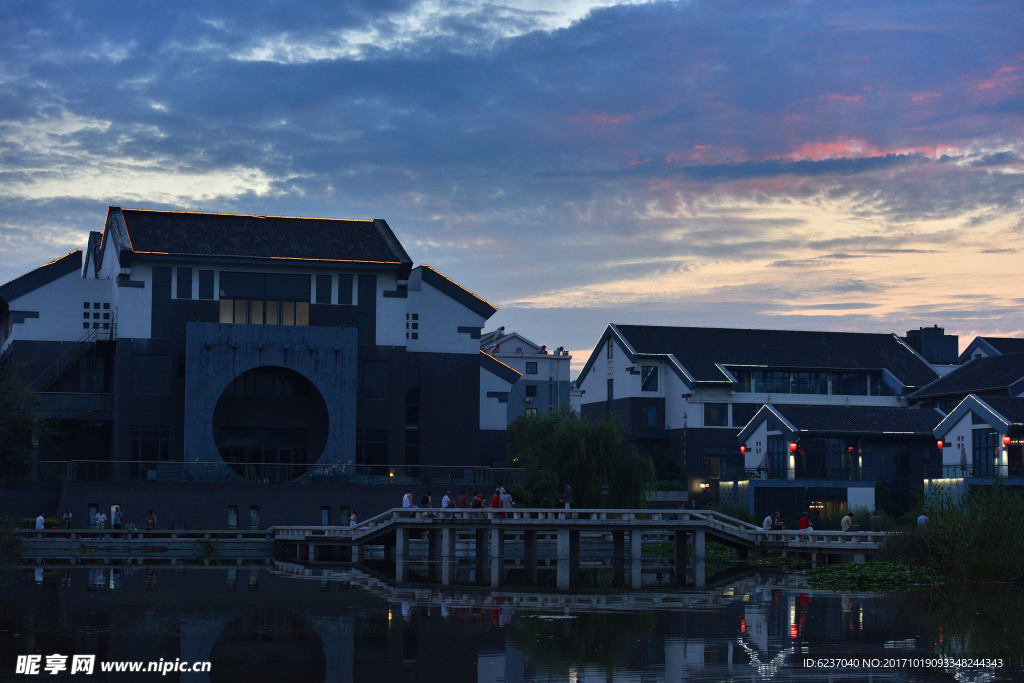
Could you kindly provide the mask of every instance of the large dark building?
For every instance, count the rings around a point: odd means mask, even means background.
[[[311,484],[416,482],[433,466],[484,468],[504,465],[506,406],[497,399],[519,378],[519,373],[479,350],[480,331],[496,308],[428,266],[416,267],[384,220],[336,220],[138,210],[109,208],[103,231],[91,233],[87,245],[0,287],[0,365],[42,394],[45,412],[59,419],[58,437],[40,449],[34,477],[209,484],[296,482]],[[391,507],[398,495],[378,507]],[[314,521],[304,512],[297,521]]]

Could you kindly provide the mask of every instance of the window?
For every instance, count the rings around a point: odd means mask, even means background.
[[[199,299],[206,300],[210,300],[214,299],[214,271],[210,270],[199,270]]]
[[[973,475],[978,476],[990,476],[996,474],[996,464],[999,454],[999,435],[994,429],[973,429],[972,445]]]
[[[537,416],[538,412],[537,408],[526,408],[524,414],[528,416]]]
[[[646,404],[640,406],[641,416],[641,427],[653,428],[657,428],[661,426],[660,421],[660,415],[659,406],[655,404]]]
[[[331,304],[331,275],[316,275],[316,304]]]
[[[867,375],[863,373],[837,373],[833,375],[832,393],[838,395],[867,395]]]
[[[361,399],[387,400],[389,396],[390,366],[389,361],[359,360],[357,366],[357,397]]]
[[[827,373],[821,372],[794,372],[792,375],[792,393],[797,394],[809,394],[824,395],[828,393],[828,388]]]
[[[533,398],[537,397],[538,389],[537,385],[527,385],[524,387],[525,393],[525,397],[529,398]]]
[[[704,403],[704,426],[728,426],[728,403]]]
[[[149,463],[156,462],[170,462],[169,443],[169,427],[155,426],[133,426],[131,432],[131,457],[133,462]]]
[[[758,370],[753,373],[754,377],[754,392],[759,393],[790,393],[789,380],[789,373],[782,371],[762,371]]]
[[[743,427],[747,425],[757,412],[762,404],[732,403],[732,425],[738,427]]]
[[[228,529],[238,529],[238,505],[229,505],[228,508]]]
[[[658,366],[642,366],[641,377],[641,390],[653,392],[658,390]]]
[[[331,510],[330,506],[321,506],[321,526],[330,526],[331,522]]]
[[[385,430],[356,430],[356,463],[360,465],[388,465],[388,448],[389,432]]]
[[[249,506],[250,526],[251,529],[260,529],[260,517],[259,506]]]
[[[608,344],[607,347],[607,358],[612,360],[613,356],[613,341],[609,338]]]
[[[221,298],[220,303],[220,322],[238,324],[258,324],[296,326],[309,326],[309,303],[305,302],[229,299]]]
[[[171,355],[158,355],[132,354],[132,393],[136,395],[167,395],[171,394],[172,378]]]
[[[606,410],[610,412],[612,410],[612,406],[614,398],[614,388],[613,379],[607,379],[607,389]]]
[[[785,478],[788,467],[788,441],[781,435],[772,435],[767,437],[767,448],[769,459],[769,477],[774,478]]]
[[[182,299],[192,299],[192,269],[180,267],[177,270],[177,298]]]
[[[526,362],[526,374],[538,374],[538,362]]]

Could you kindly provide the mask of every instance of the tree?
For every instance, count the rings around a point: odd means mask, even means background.
[[[656,481],[655,467],[651,458],[640,455],[635,447],[624,442],[622,424],[615,415],[593,422],[574,418],[567,404],[543,416],[520,416],[508,427],[508,437],[510,460],[524,469],[524,484],[516,489],[517,497],[523,504],[542,506],[557,501],[561,481],[567,481],[573,489],[574,506],[588,508],[631,508],[646,507],[647,493],[654,489]],[[609,485],[608,501],[602,501],[601,488]]]
[[[40,397],[8,372],[0,371],[0,479],[5,479],[22,474],[28,470],[32,457],[33,439],[37,442],[47,431],[47,427],[40,419]]]

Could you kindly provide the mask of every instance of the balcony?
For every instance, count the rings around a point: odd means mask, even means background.
[[[799,468],[792,480],[861,481],[871,481],[888,479],[893,477],[883,477],[868,468],[829,468],[815,469]],[[741,481],[745,480],[758,481],[778,480],[779,481],[790,480],[790,471],[775,469],[769,470],[753,469],[729,468],[723,469],[721,480],[726,481]]]
[[[40,409],[43,413],[59,419],[113,420],[113,395],[108,393],[82,393],[42,392],[38,394],[41,400]]]
[[[955,479],[975,478],[980,479],[993,479],[997,477],[1024,477],[1024,468],[1020,465],[1000,465],[966,464],[964,465],[946,465],[941,467],[941,471],[929,472],[930,478]]]

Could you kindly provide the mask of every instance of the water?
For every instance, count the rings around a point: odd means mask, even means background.
[[[649,585],[642,592],[598,591],[569,594],[514,588],[498,590],[424,585],[395,589],[373,575],[342,570],[297,577],[263,564],[210,567],[126,566],[14,570],[0,589],[0,680],[136,681],[415,681],[421,683],[548,681],[566,682],[832,680],[916,681],[1022,681],[1024,590],[1004,585],[934,591],[917,595],[837,594],[807,589],[798,577],[772,573],[752,574],[704,592]],[[210,673],[110,673],[15,676],[18,654],[97,654],[97,661],[211,661]],[[970,666],[914,667],[914,660],[933,660],[940,657],[1004,659],[1002,668]],[[807,667],[804,660],[850,660],[832,668]],[[864,660],[878,660],[873,668],[864,668]]]

